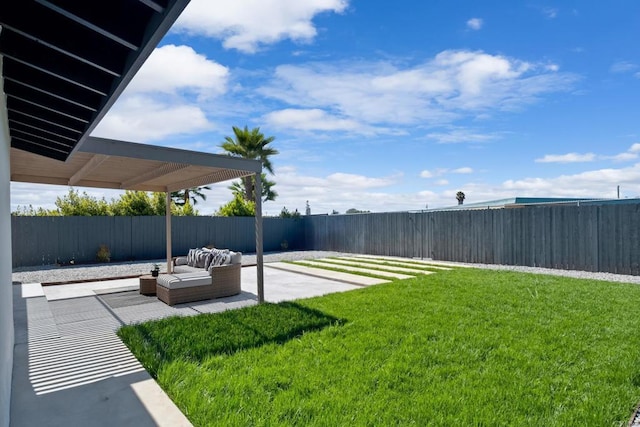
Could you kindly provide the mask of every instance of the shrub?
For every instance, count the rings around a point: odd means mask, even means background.
[[[110,262],[111,258],[111,254],[109,249],[107,245],[101,244],[103,245],[100,245],[99,249],[96,254],[96,261],[106,263]]]

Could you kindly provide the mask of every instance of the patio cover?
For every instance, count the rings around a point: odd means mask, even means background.
[[[82,146],[64,162],[11,147],[11,181],[89,187],[158,192],[166,192],[167,196],[167,270],[171,272],[171,234],[170,193],[187,188],[226,181],[252,175],[256,176],[256,250],[258,269],[258,302],[264,302],[263,281],[263,273],[261,191],[260,177],[262,165],[260,161],[220,155],[148,145],[94,137],[88,137]]]

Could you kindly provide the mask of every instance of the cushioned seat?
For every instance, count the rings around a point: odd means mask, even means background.
[[[194,272],[192,273],[170,274],[165,274],[159,275],[156,281],[158,285],[170,289],[178,289],[197,286],[211,285],[211,278],[207,272]]]
[[[202,300],[211,299],[215,297],[214,287],[212,283],[211,276],[206,272],[199,272],[197,273],[169,274],[159,275],[157,279],[156,292],[158,299],[171,306],[176,304]]]
[[[156,290],[157,297],[168,305],[208,299],[226,297],[236,295],[241,292],[241,264],[230,264],[232,265],[212,266],[209,271],[186,266],[175,267],[176,271],[184,268],[184,272],[178,271],[173,274],[158,275]]]

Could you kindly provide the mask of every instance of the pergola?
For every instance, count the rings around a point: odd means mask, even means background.
[[[14,148],[11,149],[11,181],[89,187],[158,192],[166,192],[166,245],[167,271],[172,272],[171,210],[171,192],[193,187],[206,185],[249,176],[255,176],[256,238],[258,301],[264,302],[261,195],[261,161],[176,149],[94,137],[89,137],[82,146],[65,162]]]

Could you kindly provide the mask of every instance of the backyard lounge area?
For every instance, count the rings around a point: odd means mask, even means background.
[[[585,273],[571,272],[576,278],[558,276],[556,271],[520,268],[515,271],[471,268],[467,265],[399,258],[312,251],[265,254],[266,304],[257,306],[251,254],[244,257],[241,293],[236,296],[169,306],[152,296],[140,295],[136,278],[40,287],[42,295],[35,295],[36,286],[15,285],[17,325],[23,304],[28,321],[23,332],[29,351],[20,358],[30,363],[15,370],[25,374],[25,390],[14,390],[16,425],[32,424],[44,415],[62,420],[87,420],[114,404],[121,404],[123,390],[133,386],[119,384],[111,397],[108,385],[117,381],[149,382],[162,387],[129,400],[130,412],[152,420],[149,425],[260,425],[421,424],[597,425],[626,424],[632,416],[640,396],[637,329],[640,309],[634,302],[640,295],[637,277],[619,276],[620,283],[580,278]],[[94,340],[92,357],[100,359],[101,352],[113,353],[116,331],[129,350],[119,346],[116,363],[85,361],[85,368],[70,365],[73,351],[67,348],[67,357],[49,367],[56,375],[47,374],[37,362],[43,344],[55,355],[54,342],[69,344],[69,337],[82,341],[101,334],[115,338]],[[102,390],[109,399],[91,403],[85,409],[62,413],[53,409],[59,398],[74,396],[82,403],[92,389]],[[156,410],[174,408],[163,423]],[[39,402],[40,411],[24,411],[25,404]],[[144,397],[157,394],[165,399],[149,404]],[[403,279],[381,278],[390,273],[412,275]],[[38,317],[28,306],[38,304]],[[348,276],[363,283],[345,283]]]
[[[631,199],[640,187],[640,147],[633,111],[639,66],[623,45],[637,29],[631,14],[600,6],[500,5],[465,8],[427,2],[388,5],[350,2],[191,2],[187,0],[1,0],[0,6],[0,427],[61,426],[122,427],[243,426],[640,426],[640,199]],[[40,208],[54,196],[39,186],[88,189],[96,194],[153,193],[154,209],[87,212],[87,216]],[[474,203],[486,195],[505,197],[516,191],[529,191],[537,202]],[[248,135],[260,136],[231,150],[234,140],[221,132],[231,126],[238,142]],[[217,193],[207,201],[194,208],[200,189]],[[230,205],[222,205],[227,189],[234,194]]]

